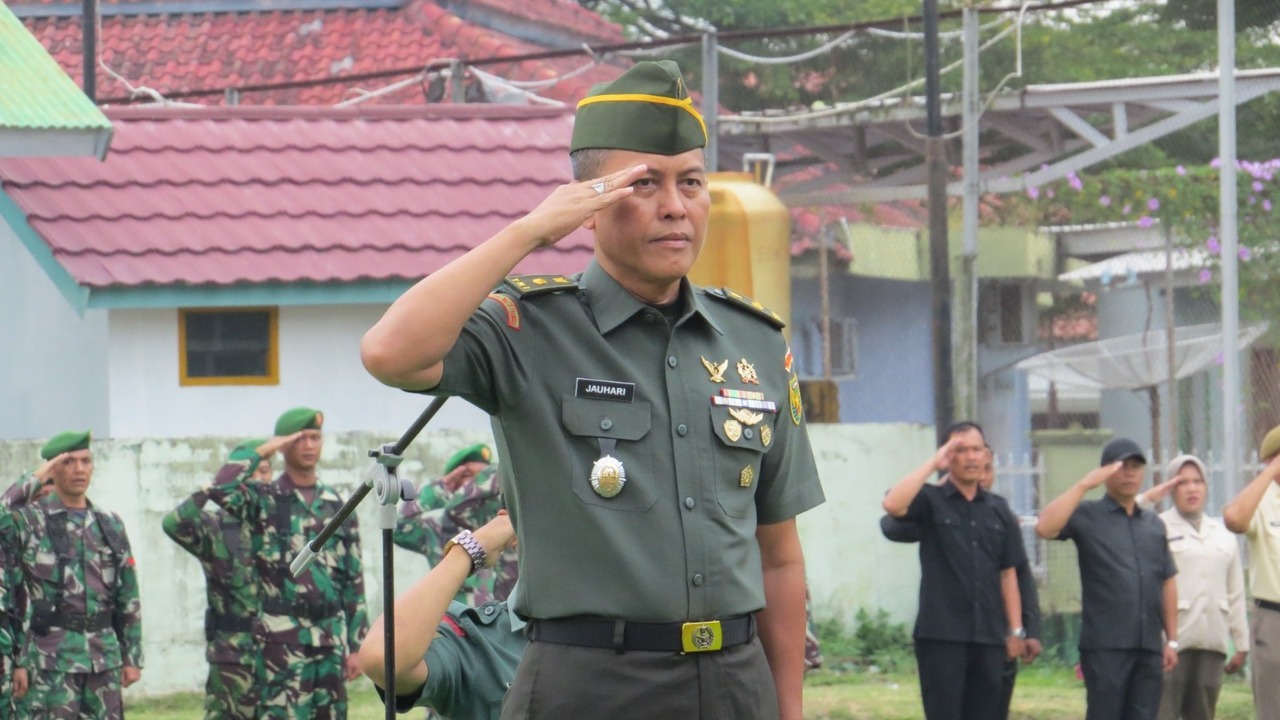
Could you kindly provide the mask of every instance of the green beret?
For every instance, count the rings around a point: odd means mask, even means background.
[[[280,416],[275,425],[274,432],[275,436],[282,436],[291,435],[304,429],[321,429],[323,422],[323,414],[318,410],[305,407],[298,407],[286,411]]]
[[[263,438],[254,438],[243,441],[235,446],[230,453],[228,457],[229,461],[253,460],[258,458],[257,449],[268,441]]]
[[[594,86],[588,95],[578,103],[570,151],[592,148],[625,150],[660,155],[675,155],[706,146],[708,138],[705,121],[694,107],[686,89],[678,66],[672,61],[641,61],[612,82]]]
[[[444,473],[447,474],[463,464],[469,462],[477,462],[490,463],[492,454],[488,446],[482,442],[474,445],[463,448],[450,457],[444,467]]]
[[[41,459],[49,460],[65,452],[88,449],[91,437],[90,431],[68,431],[56,435],[47,441],[40,451]]]
[[[1259,458],[1265,462],[1280,452],[1280,425],[1273,428],[1266,434],[1261,443],[1259,453]]]

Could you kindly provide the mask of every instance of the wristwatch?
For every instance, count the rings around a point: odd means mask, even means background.
[[[461,547],[469,554],[471,561],[471,569],[467,576],[472,575],[485,565],[487,558],[487,554],[484,548],[470,530],[464,529],[447,542],[444,548],[445,556],[456,545]]]
[[[1024,639],[1028,636],[1024,627],[1013,628],[1009,633],[1011,637],[1015,637],[1020,639]]]
[[[1180,646],[1178,640],[1169,640],[1167,643],[1167,647],[1174,650],[1174,651],[1178,651]]]

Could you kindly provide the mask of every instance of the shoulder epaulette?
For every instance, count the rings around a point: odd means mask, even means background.
[[[720,299],[747,310],[760,317],[778,329],[784,328],[786,323],[779,314],[761,303],[744,296],[729,288],[705,288],[707,295]]]
[[[563,275],[522,275],[518,276],[508,276],[504,282],[504,286],[512,290],[517,297],[524,297],[553,292],[575,289],[579,286],[575,281]]]

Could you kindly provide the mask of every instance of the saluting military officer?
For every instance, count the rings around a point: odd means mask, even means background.
[[[294,578],[289,569],[290,562],[338,511],[344,502],[335,491],[318,481],[317,468],[323,441],[323,413],[300,406],[280,415],[273,434],[282,442],[285,471],[269,485],[235,478],[212,487],[209,497],[248,526],[261,585],[263,647],[257,674],[261,684],[260,718],[290,720],[297,718],[341,720],[346,717],[347,701],[345,682],[361,674],[356,652],[369,623],[363,604],[364,588],[357,520],[352,516],[301,575]]]
[[[255,677],[255,665],[262,648],[260,633],[255,626],[261,607],[259,580],[252,552],[252,541],[247,528],[240,520],[218,508],[207,510],[209,487],[200,489],[163,518],[163,532],[200,561],[206,582],[207,607],[204,622],[208,670],[204,703],[206,720],[251,720],[257,717],[259,687]],[[215,476],[214,485],[252,481],[268,483],[271,479],[271,456],[283,445],[297,436],[245,440],[234,448]]]
[[[824,500],[800,408],[799,387],[778,315],[728,289],[695,287],[686,277],[705,239],[710,206],[705,159],[706,130],[674,62],[640,62],[611,83],[596,87],[579,105],[571,145],[575,181],[560,187],[530,213],[413,287],[397,300],[362,341],[362,359],[373,376],[397,388],[463,397],[491,414],[504,469],[504,493],[519,539],[520,581],[513,595],[514,609],[531,620],[530,645],[506,701],[504,718],[801,718],[805,616],[803,556],[794,517]],[[580,276],[503,277],[534,250],[553,245],[581,225],[595,235],[595,257]]]
[[[502,506],[497,465],[491,464],[492,453],[487,444],[479,443],[459,449],[445,464],[442,477],[424,483],[415,499],[402,504],[393,539],[397,546],[425,555],[432,567],[441,563],[445,542],[463,529],[475,531],[498,513]],[[487,602],[506,600],[517,578],[518,568],[514,552],[504,552],[491,567],[482,568],[467,578],[458,593],[457,602],[477,608]]]
[[[123,522],[116,514],[99,509],[86,498],[94,474],[89,432],[65,432],[50,439],[40,451],[45,460],[60,458],[52,467],[53,493],[19,510],[13,520],[28,602],[28,628],[14,674],[15,695],[26,702],[26,718],[123,718],[121,690],[140,679],[142,664],[140,599],[135,564]]]

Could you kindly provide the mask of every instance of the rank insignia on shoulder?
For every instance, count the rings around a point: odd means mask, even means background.
[[[706,293],[710,296],[724,300],[734,305],[745,309],[762,318],[779,330],[784,328],[786,323],[779,314],[761,303],[738,293],[727,287],[721,288],[707,288]]]
[[[495,293],[490,293],[487,298],[496,302],[503,307],[506,317],[506,323],[509,328],[516,330],[520,330],[520,318],[517,306],[514,300],[508,296]]]
[[[577,288],[577,283],[564,275],[523,275],[519,276],[508,276],[505,280],[505,284],[512,289],[517,297],[523,297]]]

